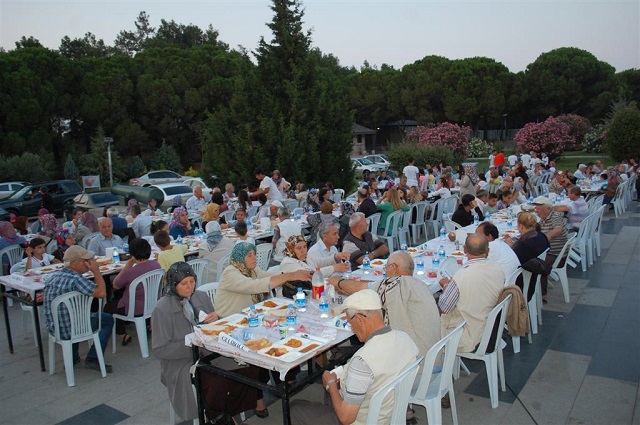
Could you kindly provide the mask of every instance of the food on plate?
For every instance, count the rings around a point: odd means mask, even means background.
[[[286,316],[287,312],[286,310],[279,309],[277,310],[272,310],[270,314],[273,316],[277,317],[280,322],[282,322],[286,320]]]
[[[239,325],[248,325],[248,318],[246,317],[245,316],[242,320],[237,323]]]
[[[201,327],[202,332],[206,335],[213,336],[218,336],[222,331],[228,334],[235,330],[238,327],[228,324],[224,325],[214,324],[208,324],[210,325],[205,325]]]
[[[50,267],[44,267],[40,269],[43,273],[44,272],[53,271],[54,269]]]
[[[302,353],[306,353],[320,346],[316,342],[305,347],[300,350],[298,350]]]
[[[292,348],[297,348],[302,346],[302,341],[298,340],[298,339],[293,338],[283,344]]]
[[[454,256],[462,256],[466,255],[462,252],[458,251],[454,252],[451,254]]]
[[[384,263],[383,261],[379,260],[375,260],[370,264],[375,265],[383,265]]]
[[[112,259],[110,258],[99,258],[95,261],[100,265],[106,265],[112,263]]]
[[[288,306],[286,305],[284,305],[280,307],[279,306],[278,310],[284,310],[288,308]]]
[[[279,357],[287,353],[289,351],[285,348],[281,347],[274,347],[265,352],[266,356],[267,355],[275,357]]]
[[[266,338],[261,338],[259,339],[246,341],[244,345],[250,349],[254,351],[255,351],[269,347],[272,345],[271,341],[270,341]]]
[[[273,308],[278,306],[278,304],[270,300],[268,300],[263,302],[263,306],[267,308]]]
[[[408,251],[409,252],[413,253],[417,252],[417,249],[413,248],[409,248]]]
[[[100,266],[99,269],[101,272],[108,271],[109,269],[109,267],[105,266]]]

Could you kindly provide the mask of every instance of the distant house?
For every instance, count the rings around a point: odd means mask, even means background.
[[[382,124],[378,127],[376,150],[386,150],[392,144],[404,142],[407,135],[418,126],[418,122],[413,120],[403,119],[399,120],[393,121]]]
[[[354,123],[352,127],[352,149],[351,154],[352,156],[363,155],[372,152],[375,148],[376,131],[363,126],[356,123]]]

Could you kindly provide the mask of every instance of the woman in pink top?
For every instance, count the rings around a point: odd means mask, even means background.
[[[144,274],[157,269],[161,268],[159,264],[156,260],[149,260],[151,253],[151,247],[148,241],[142,238],[132,239],[129,247],[131,258],[126,262],[125,266],[115,278],[112,285],[115,290],[119,290],[123,289],[121,298],[118,299],[114,298],[105,305],[104,312],[112,314],[120,314],[125,315],[129,313],[129,303],[130,295],[129,288],[132,282]],[[143,288],[140,284],[136,289],[135,315],[142,314],[144,309],[144,293]],[[131,341],[131,337],[126,331],[125,322],[116,319],[116,333],[123,336],[122,345],[126,345]]]

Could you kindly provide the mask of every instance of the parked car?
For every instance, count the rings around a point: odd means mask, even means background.
[[[74,199],[74,208],[79,208],[83,210],[92,212],[98,216],[102,216],[102,211],[105,207],[116,206],[120,204],[120,198],[110,192],[95,192],[91,193],[84,193],[77,195]]]
[[[10,221],[10,216],[9,212],[2,207],[0,207],[0,221]]]
[[[144,175],[136,178],[131,179],[129,183],[131,185],[136,185],[145,187],[153,185],[165,183],[181,182],[188,178],[169,170],[158,170],[156,171],[151,171]]]
[[[4,182],[0,183],[0,199],[4,199],[18,190],[29,183],[21,181],[13,181],[11,182]]]
[[[363,158],[367,159],[376,164],[378,164],[382,165],[387,169],[391,167],[391,162],[388,157],[387,155],[381,154],[372,154],[370,155],[365,155]]]
[[[26,185],[8,197],[0,201],[0,206],[7,210],[9,213],[13,213],[18,216],[23,215],[29,217],[37,217],[38,210],[41,208],[42,200],[40,196],[32,197],[32,191],[37,190],[42,186],[46,187],[53,200],[53,209],[52,213],[60,215],[67,209],[72,209],[74,204],[74,198],[83,192],[81,186],[75,180],[58,180]]]
[[[380,164],[376,164],[368,159],[361,157],[354,157],[356,158],[351,158],[352,164],[356,172],[356,175],[361,174],[365,180],[366,180],[371,172],[378,172],[387,168]]]
[[[207,186],[201,178],[189,178],[184,180],[183,183],[191,187],[192,188],[199,185],[202,189],[203,197],[207,200],[205,201],[210,202],[212,196],[213,190]]]
[[[186,184],[182,183],[166,183],[162,184],[157,184],[150,186],[156,188],[162,191],[164,195],[164,201],[161,207],[165,208],[173,205],[173,198],[177,196],[181,197],[181,203],[184,205],[188,199],[192,196],[192,187]]]

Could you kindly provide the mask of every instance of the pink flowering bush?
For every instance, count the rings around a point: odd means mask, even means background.
[[[569,125],[570,129],[570,134],[574,137],[575,141],[575,145],[573,146],[567,147],[568,150],[579,149],[583,143],[585,136],[593,129],[588,119],[579,115],[575,114],[564,114],[556,117],[559,120]]]
[[[533,151],[539,154],[546,153],[550,159],[555,159],[570,147],[575,145],[575,139],[571,134],[571,129],[569,125],[558,119],[550,116],[547,120],[541,123],[528,123],[515,135],[514,140],[521,151],[526,152]]]
[[[408,141],[416,143],[420,145],[435,146],[441,146],[452,150],[454,154],[457,158],[465,158],[467,154],[468,139],[471,132],[471,128],[467,126],[460,126],[454,123],[445,122],[433,127],[419,126],[407,136]]]

